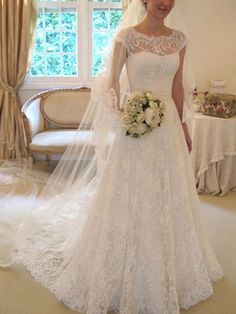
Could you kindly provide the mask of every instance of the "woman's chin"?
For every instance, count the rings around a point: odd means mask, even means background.
[[[168,17],[166,16],[170,13],[171,9],[169,10],[162,10],[158,9],[157,14],[157,16],[158,14],[160,18],[163,18]]]
[[[159,11],[157,12],[156,12],[155,16],[157,17],[155,18],[161,19],[165,19],[170,12],[171,11],[165,12],[167,11]]]
[[[169,11],[165,12],[167,11],[162,12],[162,10],[159,14],[161,18],[163,18],[167,17],[167,15],[171,12]]]

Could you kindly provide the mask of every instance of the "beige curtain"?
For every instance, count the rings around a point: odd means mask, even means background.
[[[23,126],[23,122],[20,109],[21,106],[17,92],[23,82],[28,69],[28,62],[30,49],[37,18],[37,0],[0,0],[0,160],[7,159],[15,159],[19,160],[27,156],[27,150],[26,139]]]
[[[122,7],[123,13],[125,11],[128,6],[131,2],[133,0],[122,0]]]

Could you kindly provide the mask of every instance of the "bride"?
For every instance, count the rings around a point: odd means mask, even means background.
[[[53,293],[70,308],[90,314],[101,314],[113,310],[121,314],[178,314],[181,307],[186,309],[202,300],[207,298],[213,293],[212,282],[220,279],[223,274],[213,251],[199,205],[189,155],[191,148],[191,141],[183,115],[184,94],[183,79],[184,58],[188,40],[182,31],[166,27],[164,21],[176,4],[174,0],[133,0],[125,14],[115,41],[112,57],[97,80],[92,91],[90,105],[81,128],[86,127],[92,121],[93,135],[89,144],[79,147],[75,138],[73,144],[67,150],[48,182],[44,191],[37,200],[28,205],[28,212],[14,238],[14,251],[11,255],[12,263],[22,263],[29,270],[33,277]],[[160,99],[165,106],[164,119],[160,127],[156,127],[152,131],[137,138],[126,135],[126,131],[121,121],[126,102],[126,96],[129,91],[148,92]]]

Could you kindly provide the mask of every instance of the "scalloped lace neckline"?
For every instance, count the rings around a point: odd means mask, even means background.
[[[148,35],[144,33],[138,31],[135,27],[134,25],[132,28],[131,26],[131,30],[135,33],[141,36],[142,37],[150,39],[161,39],[159,38],[167,39],[171,38],[174,34],[175,32],[176,31],[172,29],[170,34],[168,35],[157,35],[159,36],[152,35]]]

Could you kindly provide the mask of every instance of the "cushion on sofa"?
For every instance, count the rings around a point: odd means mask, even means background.
[[[33,137],[32,141],[29,145],[30,150],[36,152],[44,153],[46,154],[52,152],[56,154],[57,153],[59,154],[64,152],[69,144],[70,144],[77,134],[77,144],[80,145],[86,144],[91,140],[93,135],[92,131],[88,130],[82,130],[78,133],[76,129],[68,130],[63,130],[59,129],[61,130],[50,130],[38,133],[38,134]],[[92,146],[91,150],[94,151],[94,149]]]

